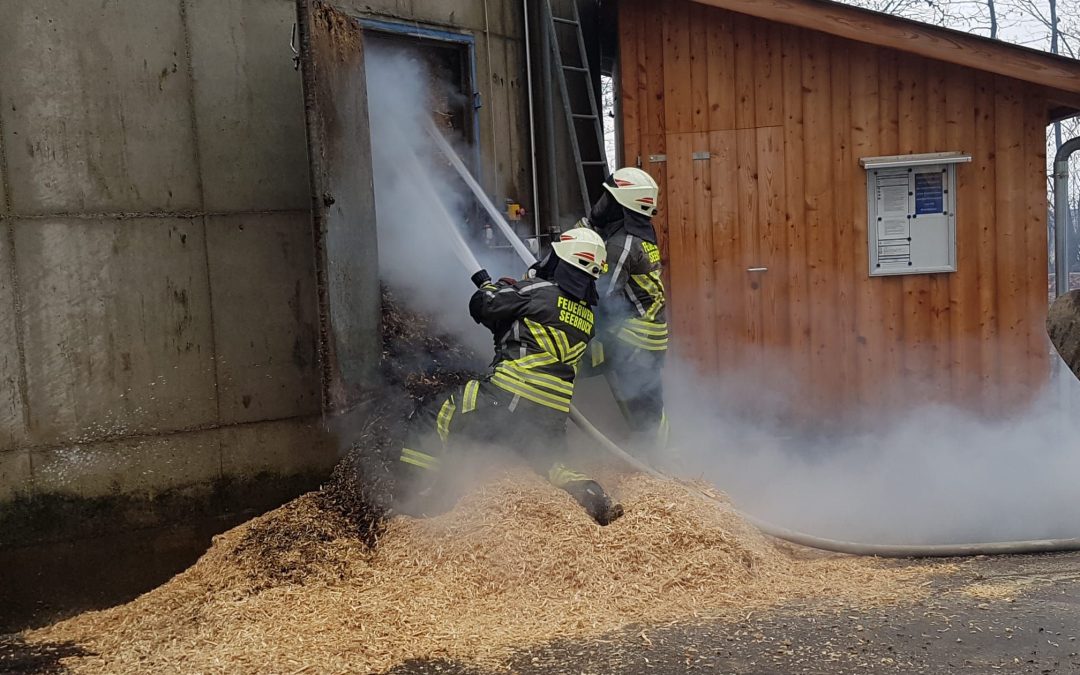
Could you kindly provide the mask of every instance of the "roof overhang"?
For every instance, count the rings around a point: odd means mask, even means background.
[[[860,158],[860,165],[869,170],[878,169],[911,167],[932,164],[953,164],[970,162],[972,159],[971,155],[961,152],[936,152],[929,153],[868,157]]]
[[[700,3],[764,19],[818,31],[853,40],[890,48],[1021,80],[1080,96],[1080,61],[1046,53],[1025,47],[827,0],[692,0]]]

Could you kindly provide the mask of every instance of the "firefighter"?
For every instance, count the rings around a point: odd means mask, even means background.
[[[478,288],[468,304],[472,318],[493,332],[496,353],[488,376],[472,381],[416,412],[399,457],[399,483],[414,503],[400,509],[411,512],[423,511],[429,497],[437,498],[441,465],[453,459],[453,443],[493,443],[514,449],[551,482],[574,497],[597,523],[605,526],[622,515],[622,506],[614,503],[597,482],[565,465],[567,450],[566,425],[577,367],[594,333],[594,312],[598,297],[595,283],[606,263],[606,248],[602,239],[590,230],[574,229],[552,245],[552,252],[532,269],[530,278],[519,281],[505,278],[494,284],[484,269],[472,277]]]
[[[600,319],[603,325],[599,340],[593,342],[591,365],[602,367],[618,404],[631,428],[636,448],[648,452],[669,449],[669,427],[663,401],[662,371],[668,344],[665,291],[662,276],[661,256],[651,218],[656,212],[659,185],[643,169],[620,168],[605,179],[603,192],[582,224],[599,233],[606,243],[610,270],[598,281]]]

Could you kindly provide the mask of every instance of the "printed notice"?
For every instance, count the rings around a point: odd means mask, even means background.
[[[944,196],[944,173],[939,171],[935,172],[915,173],[915,215],[939,214],[944,213]]]
[[[881,267],[908,266],[911,260],[911,249],[910,242],[890,244],[880,243],[878,249],[878,263]]]
[[[906,240],[909,236],[909,176],[905,173],[901,175],[889,176],[879,176],[877,185],[878,240],[897,239]]]

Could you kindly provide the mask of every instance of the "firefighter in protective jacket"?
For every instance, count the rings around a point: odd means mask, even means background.
[[[634,434],[639,449],[649,451],[668,448],[668,422],[663,403],[662,369],[668,345],[667,305],[662,275],[661,256],[651,218],[656,212],[659,186],[644,170],[632,167],[619,169],[605,179],[603,192],[582,224],[594,229],[606,242],[609,272],[598,281],[600,319],[603,325],[600,338],[592,347],[591,365],[603,367],[615,397]]]
[[[521,281],[503,279],[494,284],[484,269],[472,277],[478,288],[468,304],[472,318],[492,331],[495,342],[495,356],[488,376],[468,383],[417,412],[399,457],[399,482],[408,494],[402,497],[422,498],[436,489],[441,466],[452,459],[452,444],[459,442],[494,443],[515,449],[553,484],[569,492],[601,526],[622,516],[622,506],[613,503],[598,482],[566,466],[566,426],[577,368],[594,333],[594,312],[597,301],[596,281],[606,264],[606,247],[597,233],[577,228],[552,245],[552,253],[533,268],[535,276]]]

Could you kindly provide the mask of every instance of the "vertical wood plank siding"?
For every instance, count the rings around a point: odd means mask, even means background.
[[[619,7],[623,150],[626,163],[640,162],[662,184],[658,230],[667,268],[674,353],[714,377],[747,372],[791,395],[791,413],[805,419],[853,409],[865,413],[934,401],[952,401],[990,414],[1029,401],[1047,379],[1048,351],[1042,328],[1046,310],[1045,91],[1035,85],[684,1],[665,1],[659,13],[649,0],[621,0]],[[974,160],[958,167],[957,273],[874,278],[867,275],[866,185],[859,157],[949,150],[968,151]]]

